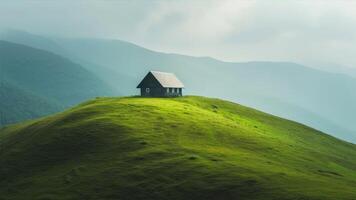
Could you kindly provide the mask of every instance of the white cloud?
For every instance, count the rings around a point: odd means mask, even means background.
[[[211,56],[227,60],[243,61],[252,60],[278,60],[299,62],[311,65],[317,65],[323,63],[337,63],[348,66],[356,66],[356,60],[354,56],[356,52],[356,22],[355,1],[327,0],[294,1],[290,0],[279,1],[249,0],[200,0],[190,1],[186,0],[176,1],[163,0],[145,1],[136,0],[132,1],[67,1],[18,1],[2,0],[0,4],[0,26],[21,29],[37,33],[59,34],[69,36],[101,37],[128,40],[153,49],[186,54]]]

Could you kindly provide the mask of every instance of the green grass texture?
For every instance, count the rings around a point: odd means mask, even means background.
[[[347,200],[356,199],[356,145],[345,142],[306,126],[227,101],[202,97],[188,96],[179,98],[145,98],[137,97],[99,98],[83,103],[60,114],[3,128],[0,132],[0,200],[21,200],[25,199],[48,200],[73,200],[77,199],[96,200],[136,200],[140,199],[201,200],[257,199],[300,200]]]

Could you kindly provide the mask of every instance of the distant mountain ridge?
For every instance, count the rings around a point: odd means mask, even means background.
[[[293,63],[283,62],[248,62],[244,63],[224,62],[215,59],[204,57],[196,57],[156,52],[124,41],[99,39],[69,39],[31,35],[36,39],[31,40],[29,34],[25,33],[8,35],[5,39],[15,42],[24,42],[24,37],[26,45],[32,46],[54,52],[60,55],[65,56],[80,64],[88,70],[96,74],[102,80],[116,90],[115,94],[128,95],[137,94],[136,85],[145,74],[150,70],[167,71],[175,73],[186,85],[185,94],[194,94],[228,99],[249,106],[283,117],[303,123],[347,140],[356,142],[356,125],[353,121],[356,111],[356,95],[353,91],[356,87],[356,79],[345,75],[326,72],[314,69]],[[61,46],[58,50],[53,46]],[[42,37],[42,42],[37,41]]]
[[[7,123],[11,123],[38,117],[58,111],[86,100],[98,96],[108,96],[113,95],[111,88],[102,81],[91,72],[79,65],[67,59],[48,51],[38,49],[20,44],[0,40],[0,82],[7,82],[1,89],[2,94],[0,101],[5,102],[12,103],[11,106],[0,105],[0,110],[2,117],[10,120],[2,120]],[[10,88],[9,84],[13,85]],[[22,113],[20,108],[23,108]],[[23,107],[20,105],[27,105]]]
[[[40,117],[60,111],[65,108],[59,105],[44,98],[35,95],[30,92],[20,89],[6,81],[2,80],[0,83],[0,127],[4,125],[18,122],[26,120]]]

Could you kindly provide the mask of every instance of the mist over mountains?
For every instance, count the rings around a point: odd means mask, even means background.
[[[356,95],[353,91],[356,86],[356,80],[350,76],[318,70],[294,63],[282,62],[249,62],[243,63],[225,62],[207,57],[195,57],[157,52],[123,41],[116,40],[81,38],[77,39],[60,38],[36,35],[19,31],[10,31],[2,34],[0,39],[10,42],[1,42],[0,58],[2,77],[23,90],[34,94],[48,100],[50,105],[58,104],[54,110],[47,113],[73,105],[89,98],[108,95],[124,96],[137,94],[136,86],[142,77],[150,70],[159,70],[173,72],[183,81],[186,87],[184,93],[198,95],[223,98],[262,110],[283,117],[297,121],[349,141],[356,142],[356,124],[352,123],[356,112]]]
[[[66,58],[60,56],[51,52],[23,45],[5,41],[0,41],[0,85],[1,89],[0,96],[1,101],[0,106],[0,110],[2,115],[0,125],[17,122],[28,119],[31,119],[57,112],[91,98],[98,96],[105,96],[113,94],[109,86],[99,79],[91,72]]]

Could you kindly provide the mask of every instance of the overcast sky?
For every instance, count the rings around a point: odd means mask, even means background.
[[[39,1],[21,0],[0,0],[0,28],[5,29],[19,29],[38,34],[47,34],[74,37],[95,37],[119,39],[129,41],[154,50],[200,56],[209,56],[228,61],[268,60],[273,61],[291,61],[309,65],[327,66],[332,65],[337,66],[356,67],[356,1],[345,1],[339,0],[329,1],[325,0],[319,1],[307,0],[303,1],[273,0],[268,1],[264,0],[257,1],[247,0],[187,0],[175,1],[171,0],[141,1],[88,1],[55,1],[45,0]]]

